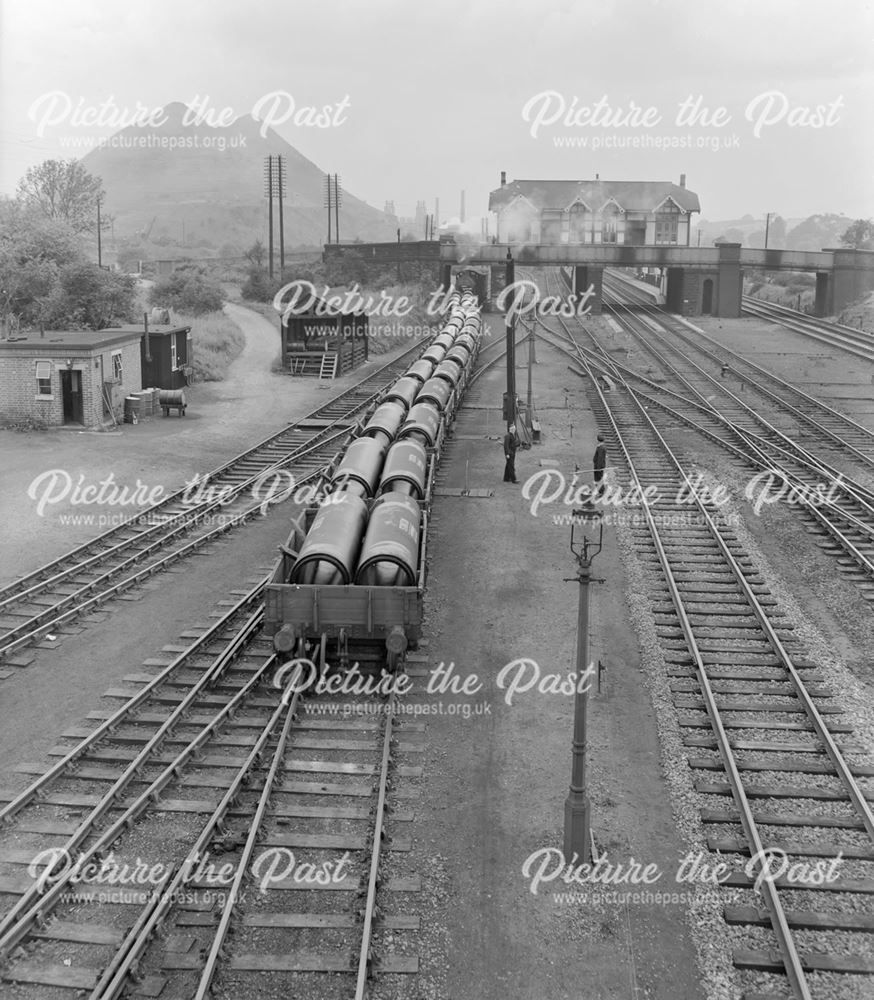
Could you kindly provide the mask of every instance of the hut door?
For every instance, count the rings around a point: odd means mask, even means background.
[[[61,371],[61,380],[64,423],[84,423],[83,414],[82,385],[81,381],[82,375],[81,371]]]
[[[712,314],[713,290],[713,283],[712,279],[705,279],[703,284],[702,305],[702,314]]]

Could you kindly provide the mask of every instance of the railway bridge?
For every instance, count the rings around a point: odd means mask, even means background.
[[[396,263],[415,261],[440,265],[442,279],[447,285],[453,269],[472,267],[487,269],[492,275],[491,288],[500,288],[506,263],[511,260],[524,267],[570,267],[576,292],[583,292],[593,285],[592,312],[600,312],[603,268],[663,268],[667,273],[666,298],[668,308],[683,315],[711,314],[722,317],[740,317],[744,270],[810,272],[816,275],[815,315],[833,316],[874,287],[874,251],[837,248],[810,251],[748,249],[736,243],[721,243],[710,248],[672,245],[489,243],[444,238],[438,241],[373,243],[325,246],[326,257],[354,251],[367,262]]]

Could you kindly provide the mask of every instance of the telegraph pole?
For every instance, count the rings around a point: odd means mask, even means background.
[[[273,168],[273,156],[269,155],[266,159],[266,172],[265,176],[266,196],[268,200],[269,268],[269,275],[271,279],[274,277],[274,246],[273,223],[273,201],[274,191]]]
[[[332,241],[332,188],[331,175],[327,173],[325,186],[326,198],[325,203],[327,207],[328,223],[328,232],[327,243],[330,245]]]
[[[101,227],[101,200],[99,195],[97,198],[97,239],[98,261],[98,266],[102,268],[102,250]]]
[[[277,169],[278,191],[279,227],[280,263],[280,278],[284,273],[285,268],[284,245],[284,217],[283,206],[284,190],[283,185],[285,165],[284,166],[282,155],[278,153],[277,157],[278,171]]]
[[[339,208],[341,204],[341,195],[338,174],[335,173],[334,178],[334,199],[335,221],[335,238],[338,245],[340,243],[339,230]]]

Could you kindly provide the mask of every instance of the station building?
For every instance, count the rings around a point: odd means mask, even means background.
[[[663,181],[606,181],[597,177],[593,180],[516,180],[507,184],[506,173],[501,173],[501,187],[490,193],[489,210],[496,215],[496,243],[652,245],[673,246],[689,246],[692,215],[701,211],[698,196],[686,188],[685,175],[680,175],[679,184]]]

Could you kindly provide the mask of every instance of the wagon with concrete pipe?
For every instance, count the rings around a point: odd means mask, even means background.
[[[435,468],[479,346],[479,311],[474,296],[457,292],[439,337],[441,351],[451,350],[465,328],[464,346],[448,365],[453,381],[438,378],[429,386],[420,360],[384,393],[357,429],[356,437],[322,478],[326,495],[320,504],[306,510],[284,544],[266,589],[265,629],[281,656],[311,660],[322,670],[343,669],[357,663],[361,669],[399,668],[408,648],[415,648],[421,637],[428,519]]]

